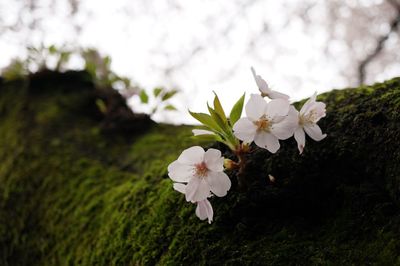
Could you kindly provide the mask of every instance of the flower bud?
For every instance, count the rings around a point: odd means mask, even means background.
[[[238,164],[232,160],[228,159],[224,159],[224,168],[230,170],[234,169],[238,167]]]
[[[268,175],[269,179],[271,183],[275,183],[275,179],[276,180],[274,176],[270,175]]]

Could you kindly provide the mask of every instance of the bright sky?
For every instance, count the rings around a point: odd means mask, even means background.
[[[290,95],[293,100],[308,97],[316,91],[321,92],[348,86],[348,82],[340,73],[346,63],[336,59],[326,57],[325,50],[330,49],[338,54],[345,53],[342,42],[334,42],[327,45],[330,36],[318,26],[327,18],[321,16],[325,5],[317,5],[308,11],[308,15],[316,24],[304,30],[304,22],[298,18],[288,19],[287,15],[296,5],[297,1],[262,1],[248,9],[243,17],[237,1],[215,1],[211,0],[195,1],[178,0],[140,1],[118,0],[109,1],[87,0],[81,1],[80,12],[72,19],[67,16],[69,7],[65,1],[58,1],[53,10],[56,15],[51,16],[47,14],[51,0],[38,1],[42,8],[33,15],[47,18],[40,23],[45,33],[23,30],[18,33],[7,33],[0,37],[0,68],[6,66],[10,59],[21,54],[21,44],[28,43],[48,45],[70,43],[83,47],[95,47],[112,58],[112,68],[119,74],[130,77],[144,88],[150,89],[159,85],[181,88],[182,92],[173,102],[181,112],[164,112],[155,116],[155,120],[179,123],[194,123],[185,110],[189,108],[194,111],[206,111],[206,102],[213,99],[213,89],[220,97],[223,105],[229,111],[233,104],[245,91],[248,95],[258,91],[250,71],[252,65],[274,89]],[[0,13],[5,24],[16,19],[19,2],[0,1]],[[400,74],[400,66],[388,70],[376,79],[383,80]],[[70,24],[82,26],[82,30],[77,36]],[[132,107],[137,110],[146,110],[139,107],[135,100],[130,100]],[[268,35],[263,38],[255,38],[267,27]],[[165,69],[171,66],[179,66],[166,74]],[[255,40],[250,47],[249,40]],[[369,3],[381,1],[365,1]],[[309,0],[304,2],[316,2]]]

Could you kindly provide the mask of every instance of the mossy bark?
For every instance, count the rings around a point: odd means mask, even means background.
[[[317,144],[308,138],[304,154],[299,156],[294,140],[285,141],[277,154],[273,155],[255,148],[246,166],[246,177],[249,181],[249,190],[244,193],[237,192],[235,182],[227,198],[212,198],[215,213],[214,222],[210,225],[197,219],[192,204],[186,203],[182,195],[174,191],[166,171],[167,165],[177,157],[183,149],[196,144],[189,138],[191,127],[154,124],[146,117],[132,114],[117,94],[110,90],[96,90],[85,73],[72,72],[64,74],[52,73],[32,76],[25,80],[10,82],[0,81],[0,265],[185,265],[189,264],[210,265],[400,265],[400,144],[400,78],[354,89],[334,90],[319,97],[327,103],[327,116],[319,124],[328,137]],[[105,102],[108,111],[102,113],[96,105],[98,99]],[[232,156],[222,145],[207,143],[223,149],[227,157]],[[277,178],[275,183],[269,182],[268,173]],[[235,180],[235,172],[230,172],[231,179]]]

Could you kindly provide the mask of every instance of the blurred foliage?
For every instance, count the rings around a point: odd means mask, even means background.
[[[150,115],[152,115],[162,110],[175,111],[177,110],[174,105],[173,105],[168,101],[172,98],[179,92],[177,89],[173,89],[169,90],[163,87],[155,87],[150,95],[145,90],[141,90],[140,95],[139,93],[140,100],[142,104],[148,104],[150,108]]]
[[[111,69],[111,60],[110,56],[104,56],[97,50],[93,48],[77,49],[69,48],[64,46],[60,47],[56,47],[55,45],[45,46],[43,44],[38,47],[34,47],[30,46],[26,48],[27,55],[25,59],[15,58],[8,67],[4,68],[1,72],[1,76],[6,80],[13,80],[24,79],[29,73],[50,70],[60,72],[70,69],[70,62],[72,57],[76,57],[84,61],[83,69],[89,73],[97,88],[106,89],[116,88],[126,98],[130,98],[134,96],[139,97],[141,105],[148,105],[148,114],[153,115],[157,112],[162,111],[175,111],[176,107],[168,101],[175,96],[178,90],[174,89],[169,90],[161,87],[154,88],[150,98],[148,92],[144,89],[132,84],[131,78],[119,75]],[[97,105],[102,112],[105,110],[103,105],[99,101]]]
[[[3,69],[2,73],[2,77],[7,80],[16,80],[21,78],[27,75],[28,73],[26,66],[24,65],[27,63],[19,59],[16,58],[12,60],[9,66]]]

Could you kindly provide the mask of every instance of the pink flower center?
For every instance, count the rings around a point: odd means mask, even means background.
[[[208,171],[209,171],[205,163],[206,162],[202,162],[200,163],[195,165],[195,174],[199,177],[203,177],[207,176]]]

